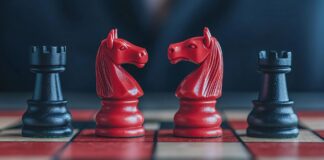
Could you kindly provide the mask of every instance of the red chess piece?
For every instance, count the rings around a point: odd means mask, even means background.
[[[135,45],[117,36],[117,29],[111,30],[106,39],[101,42],[96,59],[96,88],[98,96],[101,98],[101,103],[102,107],[96,116],[96,135],[111,137],[135,137],[144,135],[144,130],[143,126],[144,118],[142,114],[138,109],[138,98],[143,95],[143,91],[137,81],[120,65],[127,63],[133,64],[140,68],[144,67],[148,60],[148,55],[145,49]]]
[[[180,99],[180,108],[175,115],[174,120],[175,125],[174,134],[175,136],[188,137],[218,137],[222,135],[222,130],[220,126],[222,121],[220,114],[217,111],[215,107],[216,99],[220,97],[222,93],[223,65],[222,54],[221,48],[216,38],[211,36],[208,28],[204,28],[204,32],[203,36],[190,38],[184,41],[170,45],[168,51],[168,57],[171,63],[174,64],[183,60],[192,62],[200,65],[200,67],[187,76],[178,87],[176,93],[176,97]]]

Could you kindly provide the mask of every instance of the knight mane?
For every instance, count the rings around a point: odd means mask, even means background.
[[[202,94],[206,97],[214,97],[219,98],[222,94],[223,71],[223,64],[222,51],[220,45],[214,36],[212,39],[210,53],[203,65],[202,71],[210,71],[207,73],[205,73],[204,77],[207,82],[205,85],[206,86],[202,92]]]
[[[96,58],[96,89],[97,93],[100,97],[104,97],[106,98],[112,96],[114,93],[114,91],[110,84],[111,82],[110,75],[108,67],[108,63],[111,63],[111,61],[108,56],[104,56],[108,54],[110,54],[102,51],[105,44],[106,43],[102,42],[99,48]],[[107,52],[112,52],[109,50],[107,50]]]

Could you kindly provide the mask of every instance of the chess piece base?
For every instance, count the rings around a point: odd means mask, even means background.
[[[247,129],[247,136],[253,137],[272,138],[292,138],[297,137],[299,132],[298,125],[298,119],[292,108],[293,103],[292,101],[280,102],[266,102],[255,100],[257,101],[253,101],[254,107],[252,111],[248,117],[248,122],[249,126]]]
[[[139,137],[144,136],[144,134],[145,132],[143,127],[129,128],[103,128],[97,127],[95,133],[97,136],[112,137],[117,137],[115,138],[123,137],[127,138],[128,137]]]
[[[42,101],[28,100],[28,109],[24,114],[22,118],[23,125],[22,130],[22,136],[27,137],[37,137],[42,138],[51,137],[55,138],[56,137],[67,137],[73,134],[73,129],[71,124],[72,118],[69,112],[66,107],[67,101]]]
[[[186,100],[180,99],[180,109],[176,114],[174,118],[175,127],[174,130],[174,135],[181,137],[201,138],[214,137],[218,137],[222,136],[222,131],[221,126],[222,120],[220,115],[217,111],[215,107],[216,101],[214,100]]]
[[[296,138],[299,134],[299,129],[297,128],[281,129],[277,129],[269,128],[271,129],[259,128],[254,128],[248,127],[247,131],[247,135],[250,137],[263,138]]]
[[[25,127],[23,127],[22,132],[22,136],[25,137],[29,137],[46,138],[55,138],[68,137],[72,135],[73,131],[72,126],[68,126],[64,127],[61,127],[49,129],[45,129],[39,128],[40,129]]]
[[[197,138],[208,138],[217,137],[221,137],[223,133],[221,128],[199,128],[195,129],[181,128],[175,128],[174,131],[174,136],[180,137]]]
[[[104,99],[101,101],[102,107],[96,116],[96,121],[97,125],[95,134],[99,136],[112,137],[135,137],[144,136],[145,131],[143,127],[144,119],[142,113],[138,110],[137,106],[138,104],[138,100],[120,100]]]

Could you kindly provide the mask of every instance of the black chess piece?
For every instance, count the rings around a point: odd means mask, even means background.
[[[47,46],[39,47],[33,46],[31,53],[31,72],[36,74],[35,86],[33,95],[32,99],[28,100],[28,107],[22,118],[23,125],[22,132],[22,136],[29,137],[63,137],[70,136],[73,131],[71,123],[72,117],[66,106],[67,102],[63,97],[60,82],[59,73],[65,71],[66,59],[66,46],[56,47],[57,46],[45,47]]]
[[[252,111],[249,115],[247,120],[249,125],[247,131],[247,136],[265,138],[292,138],[297,137],[299,133],[298,124],[298,119],[292,108],[293,102],[288,97],[285,74],[291,71],[291,52],[282,51],[280,54],[274,51],[267,52],[265,51],[261,51],[258,58],[259,64],[259,70],[263,75],[263,80],[261,90],[260,89],[258,100],[253,100],[254,107]]]

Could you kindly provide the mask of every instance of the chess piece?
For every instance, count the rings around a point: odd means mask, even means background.
[[[71,115],[66,106],[68,101],[64,100],[62,93],[60,82],[59,73],[65,71],[66,59],[66,47],[64,46],[58,47],[54,46],[48,47],[44,46],[40,48],[40,47],[33,46],[31,54],[31,71],[36,74],[35,88],[32,99],[28,101],[28,109],[24,114],[22,118],[23,125],[22,130],[22,136],[29,137],[63,137],[70,136],[73,131],[71,123]]]
[[[96,88],[98,96],[101,98],[101,103],[102,107],[96,116],[96,125],[97,123],[95,134],[99,136],[114,137],[136,137],[145,135],[143,126],[144,118],[142,114],[138,109],[138,98],[143,96],[143,91],[137,81],[120,65],[128,63],[133,64],[140,68],[144,67],[148,60],[148,55],[145,49],[135,45],[117,36],[117,29],[113,29],[109,33],[106,39],[101,42],[96,59]]]
[[[262,50],[259,54],[259,70],[263,75],[263,81],[259,95],[258,100],[253,100],[254,107],[252,111],[248,117],[248,122],[249,126],[247,130],[247,135],[252,137],[271,138],[290,138],[297,137],[299,132],[298,127],[298,121],[297,117],[292,108],[293,101],[289,100],[288,95],[286,83],[286,79],[285,74],[291,71],[291,52],[284,52],[278,53],[274,51],[267,52]]]
[[[223,66],[222,53],[221,48],[216,38],[211,36],[208,28],[204,28],[203,36],[190,38],[184,41],[170,45],[168,51],[168,57],[171,63],[174,64],[183,60],[189,61],[200,65],[199,68],[194,71],[185,78],[178,87],[176,93],[176,97],[180,99],[180,107],[174,118],[174,122],[175,126],[174,131],[174,136],[187,137],[218,137],[222,135],[221,124],[222,120],[220,115],[215,108],[216,103],[216,99],[220,97],[222,92]]]

